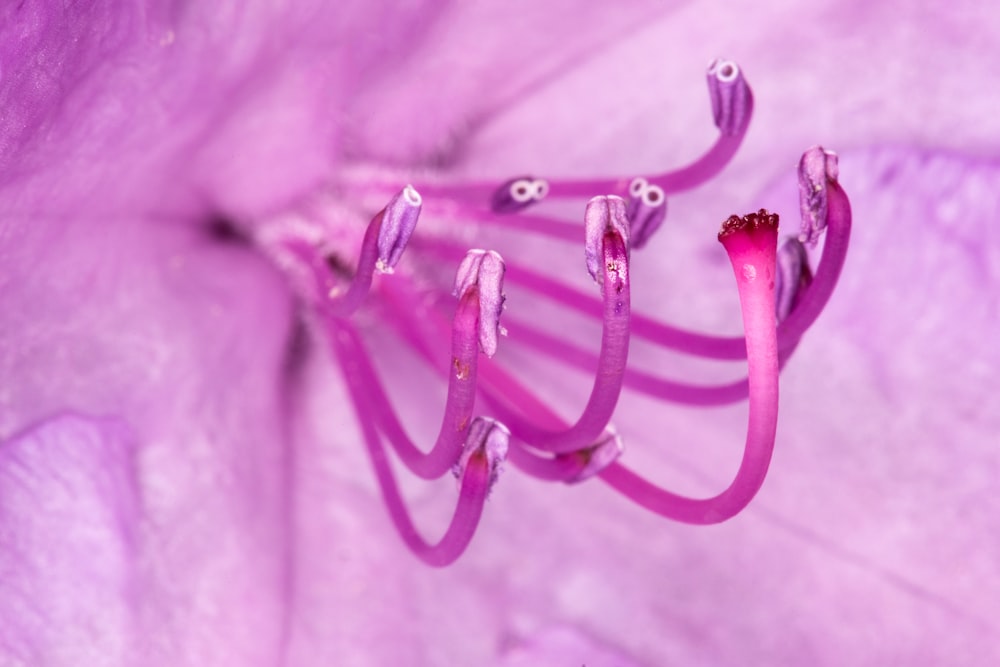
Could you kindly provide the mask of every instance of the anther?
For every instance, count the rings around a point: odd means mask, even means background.
[[[383,273],[390,273],[399,261],[416,225],[422,207],[422,198],[412,185],[407,185],[391,199],[382,213],[382,218],[377,240],[378,254],[377,269]]]
[[[836,154],[825,150],[818,145],[806,151],[801,158],[798,169],[798,175],[802,226],[799,240],[814,247],[819,237],[827,226],[828,210],[828,185],[837,182],[839,173],[838,158]]]
[[[656,185],[651,185],[645,178],[634,178],[629,187],[629,197],[627,201],[627,215],[631,237],[631,248],[642,248],[652,235],[662,224],[666,215],[666,198],[663,189]]]
[[[585,255],[588,272],[599,285],[603,284],[608,250],[605,241],[607,236],[614,236],[620,239],[619,243],[624,249],[626,261],[630,242],[630,230],[625,201],[616,195],[594,197],[588,203],[584,215],[585,231]]]
[[[503,464],[506,459],[510,440],[510,432],[503,424],[491,418],[477,416],[468,429],[463,451],[453,470],[455,477],[461,480],[472,465],[479,465],[485,468],[487,487],[487,493],[491,492],[496,483],[503,468]]]
[[[505,269],[504,261],[500,255],[493,251],[475,249],[469,251],[459,266],[454,283],[453,294],[463,300],[471,290],[476,289],[479,303],[478,336],[481,351],[488,357],[492,357],[496,352],[499,336],[507,333],[500,324],[500,316],[504,307],[503,280]]]
[[[852,215],[850,201],[838,182],[838,165],[836,155],[817,146],[806,151],[799,164],[799,181],[801,200],[801,242],[814,245],[821,234],[825,233],[826,237],[816,271],[808,288],[782,323],[779,332],[782,352],[787,351],[815,321],[827,303],[837,283],[846,258],[852,225]]]
[[[494,192],[491,198],[490,206],[491,210],[497,213],[514,213],[522,210],[544,199],[548,193],[549,187],[547,180],[525,176],[511,179],[501,184]]]
[[[587,480],[601,472],[618,459],[624,452],[624,440],[610,429],[599,441],[582,450],[557,455],[557,459],[575,459],[581,466],[578,472],[564,481],[573,484]]]
[[[350,315],[358,309],[369,292],[372,283],[373,273],[376,269],[383,273],[391,273],[393,268],[399,261],[418,220],[421,208],[421,197],[413,187],[408,185],[395,195],[382,210],[370,222],[363,239],[356,270],[347,291],[331,290],[326,308],[331,315],[342,318]]]
[[[812,281],[813,275],[809,265],[808,253],[799,238],[789,237],[780,247],[777,253],[776,298],[775,306],[777,319],[779,323],[785,320],[798,303],[803,292]]]
[[[707,81],[712,105],[714,121],[723,135],[730,136],[739,134],[744,130],[749,119],[752,96],[749,88],[738,65],[734,61],[715,59],[709,66],[707,72]]]

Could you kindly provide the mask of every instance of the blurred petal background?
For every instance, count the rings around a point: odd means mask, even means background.
[[[742,2],[653,2],[580,9],[577,3],[275,3],[95,2],[88,5],[23,0],[0,10],[0,665],[447,665],[994,664],[999,660],[1000,542],[997,537],[1000,411],[996,380],[1000,244],[995,222],[1000,212],[1000,119],[992,51],[1000,12],[984,3]],[[335,365],[300,326],[293,296],[281,274],[247,244],[216,233],[220,218],[250,226],[336,179],[342,168],[360,161],[384,170],[432,169],[455,177],[637,173],[687,162],[713,139],[701,68],[719,54],[741,63],[756,94],[756,115],[743,149],[721,178],[672,201],[665,230],[635,259],[636,300],[643,310],[705,330],[738,331],[734,296],[713,239],[717,223],[731,213],[766,206],[796,223],[794,167],[801,151],[817,142],[841,154],[841,179],[855,206],[855,236],[839,291],[784,373],[776,459],[760,496],[742,516],[711,529],[675,525],[643,512],[598,484],[550,488],[508,470],[468,553],[451,569],[433,572],[409,556],[386,520]],[[617,417],[635,467],[683,492],[707,494],[727,483],[739,460],[745,407],[698,412],[631,400]],[[434,531],[453,496],[450,484],[408,487],[420,524]],[[544,373],[533,379],[542,392],[572,389],[575,376]]]

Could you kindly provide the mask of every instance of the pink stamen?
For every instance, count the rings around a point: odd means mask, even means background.
[[[384,500],[393,523],[407,547],[418,557],[430,566],[443,567],[451,564],[466,550],[479,524],[486,500],[498,474],[500,463],[507,450],[506,431],[501,427],[483,426],[477,422],[468,430],[470,438],[464,443],[464,452],[457,464],[457,473],[461,478],[459,497],[449,525],[441,539],[436,544],[430,544],[419,534],[407,510],[388,462],[373,420],[361,418],[359,422]],[[357,411],[362,415],[364,402],[354,378],[347,374],[345,378]],[[351,355],[335,332],[333,336],[335,352],[342,366],[347,368],[351,361]]]
[[[461,300],[474,293],[478,308],[478,318],[476,322],[477,335],[481,351],[489,358],[495,354],[498,343],[498,336],[507,334],[499,322],[504,305],[503,284],[505,265],[501,256],[497,252],[476,249],[468,251],[457,271],[452,294]]]
[[[825,229],[826,238],[817,270],[808,285],[800,285],[796,291],[795,306],[780,321],[778,329],[779,348],[785,357],[793,350],[805,332],[816,320],[832,296],[845,262],[852,225],[851,206],[846,194],[835,179],[837,171],[835,154],[817,147],[806,152],[800,165],[800,183],[807,183],[808,187],[803,186],[803,230]],[[744,338],[708,335],[667,324],[635,312],[631,317],[631,335],[665,348],[708,359],[737,360],[746,358]],[[520,264],[507,261],[507,280],[594,319],[602,319],[604,314],[600,303],[588,295]],[[460,249],[446,241],[434,240],[420,243],[426,251],[452,258]],[[822,161],[805,157],[818,151],[822,156]]]
[[[745,359],[745,345],[742,338],[707,335],[687,330],[657,321],[647,316],[632,313],[630,330],[632,335],[654,343],[661,347],[708,359],[729,360]],[[506,260],[506,280],[510,283],[526,288],[537,294],[594,319],[603,319],[603,303],[584,293],[520,264]],[[419,244],[422,251],[452,260],[462,251],[458,245],[439,239],[420,239]]]
[[[434,567],[450,564],[466,549],[481,519],[484,503],[505,459],[536,479],[574,483],[596,476],[636,503],[667,518],[694,524],[720,523],[741,511],[762,487],[771,460],[777,424],[778,373],[831,296],[844,263],[851,227],[851,207],[838,182],[837,156],[818,147],[805,152],[799,166],[802,233],[777,251],[777,216],[764,211],[728,219],[719,234],[736,276],[744,327],[743,337],[704,335],[631,313],[630,250],[645,245],[665,221],[667,197],[707,181],[726,166],[746,135],[754,105],[753,95],[736,63],[716,59],[706,71],[713,118],[720,134],[713,146],[691,165],[655,176],[554,181],[523,175],[502,182],[421,184],[421,192],[439,200],[428,208],[443,220],[472,228],[482,225],[576,242],[580,225],[523,212],[544,199],[589,197],[584,222],[586,266],[602,292],[600,300],[523,265],[507,265],[495,251],[466,250],[443,238],[421,238],[419,246],[433,256],[460,259],[452,293],[459,301],[452,321],[447,320],[446,292],[434,283],[437,269],[428,262],[427,274],[375,283],[386,309],[371,311],[392,325],[399,340],[428,364],[448,367],[448,387],[440,428],[429,452],[417,447],[400,421],[358,326],[347,318],[359,309],[372,286],[375,270],[391,274],[414,230],[423,199],[408,185],[367,226],[354,274],[335,254],[325,254],[329,232],[320,225],[299,227],[278,219],[259,240],[294,279],[297,290],[328,331],[392,521],[408,548]],[[666,491],[618,462],[624,444],[610,423],[624,387],[658,399],[694,406],[713,406],[750,398],[744,453],[736,475],[724,492],[701,500]],[[601,346],[597,355],[527,322],[513,322],[514,340],[559,362],[594,374],[590,397],[574,424],[564,419],[528,387],[493,360],[501,334],[505,276],[529,292],[602,322]],[[384,437],[407,467],[422,479],[437,479],[451,469],[460,480],[459,500],[442,539],[433,545],[422,538],[412,522],[385,453]],[[702,386],[666,379],[644,369],[626,368],[632,334],[657,345],[702,358],[748,361],[747,378],[714,386]],[[355,179],[346,189],[366,194],[386,192],[386,182]],[[811,273],[807,251],[824,232],[827,237],[815,276]],[[477,396],[509,427],[472,413]],[[450,355],[438,344],[443,336],[451,337]]]
[[[509,453],[509,460],[522,471],[539,479],[572,483],[588,478],[613,461],[623,451],[620,437],[611,443],[609,434],[603,433],[597,443],[551,457],[536,454],[515,438]],[[521,415],[526,415],[536,425],[551,429],[567,429],[567,424],[536,396],[494,363],[487,361],[479,369],[479,389],[488,400],[491,410],[506,423],[517,423],[521,429],[530,429],[532,424]],[[443,318],[433,310],[417,317],[410,306],[418,297],[407,280],[394,281],[386,290],[387,303],[392,310],[397,332],[416,352],[432,365],[437,365],[436,350],[430,343],[446,331],[447,325]]]
[[[800,239],[807,243],[814,242],[819,231],[825,228],[826,237],[818,267],[811,282],[801,295],[795,307],[779,327],[780,347],[784,349],[799,339],[816,320],[832,296],[845,262],[849,243],[852,224],[852,213],[849,200],[837,180],[837,156],[817,146],[806,152],[800,164],[800,189],[802,209],[803,233]]]
[[[371,220],[364,237],[355,274],[348,288],[339,294],[332,291],[326,307],[329,314],[335,317],[348,317],[358,309],[370,290],[374,272],[391,273],[398,262],[417,223],[423,199],[412,186],[406,186],[390,200],[386,207]]]
[[[600,473],[602,479],[631,500],[655,513],[678,521],[695,524],[718,523],[734,516],[750,502],[762,485],[771,459],[777,423],[779,368],[774,301],[774,283],[776,268],[777,217],[762,210],[740,218],[733,216],[725,222],[719,236],[728,254],[736,277],[744,323],[749,373],[749,415],[744,455],[735,478],[725,491],[709,499],[692,499],[669,492],[647,481],[616,462]]]
[[[488,494],[492,491],[498,481],[509,450],[510,432],[502,423],[487,417],[477,417],[470,426],[461,457],[452,470],[455,477],[461,480],[469,474],[470,468],[485,463],[487,475],[486,480]]]
[[[751,90],[747,84],[738,65],[734,62],[722,59],[717,59],[710,63],[706,76],[713,110],[713,117],[716,125],[724,136],[734,136],[744,134],[749,123],[753,103]]]
[[[646,177],[647,183],[658,187],[667,195],[694,188],[714,177],[730,162],[741,144],[748,128],[753,108],[753,95],[738,66],[730,61],[715,60],[711,63],[707,75],[715,122],[720,131],[720,136],[709,150],[693,163],[683,168]],[[558,181],[548,179],[548,198],[590,197],[603,192],[623,193],[632,179],[624,178],[604,178],[588,180]]]
[[[451,357],[446,402],[439,432],[431,451],[423,453],[406,434],[388,400],[368,355],[353,328],[342,323],[340,345],[350,351],[344,370],[353,380],[359,396],[357,410],[365,420],[374,421],[386,434],[402,460],[413,473],[424,479],[435,479],[445,474],[457,461],[471,421],[475,400],[479,350],[490,356],[495,352],[499,325],[498,320],[502,304],[502,261],[496,253],[472,250],[457,272],[455,287],[459,302],[451,328]]]
[[[753,108],[753,95],[738,66],[731,61],[717,60],[711,63],[706,73],[715,124],[721,132],[716,141],[703,155],[689,166],[645,177],[649,184],[656,186],[668,195],[697,187],[717,175],[732,159],[742,142],[751,119]],[[556,198],[589,198],[606,193],[626,194],[632,177],[599,178],[576,180],[553,180],[524,175],[512,178],[500,183],[485,181],[458,183],[444,183],[424,182],[417,185],[424,196],[446,198],[477,209],[487,205],[495,213],[506,214],[517,213],[542,200]],[[380,186],[367,183],[366,189]]]
[[[595,198],[589,202],[585,214],[586,257],[588,270],[601,287],[603,306],[603,327],[599,360],[590,397],[583,412],[575,424],[567,429],[556,431],[547,431],[524,425],[511,431],[519,438],[540,449],[553,452],[566,452],[579,450],[590,445],[600,436],[610,420],[620,395],[627,361],[629,340],[630,298],[628,231],[625,203],[620,197],[609,196]]]
[[[818,146],[814,146],[803,153],[798,168],[798,181],[800,197],[801,225],[800,241],[814,247],[823,231],[827,227],[828,211],[827,207],[828,183],[837,183],[839,176],[839,161],[837,155]]]

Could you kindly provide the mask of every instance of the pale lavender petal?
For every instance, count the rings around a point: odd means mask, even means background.
[[[142,501],[135,439],[123,423],[68,415],[49,420],[0,444],[0,551],[3,555],[0,579],[0,654],[5,664],[79,664],[100,665],[123,664],[141,659],[139,634],[143,601],[141,549],[142,535]]]
[[[4,247],[4,279],[0,287],[0,375],[3,379],[0,431],[4,440],[36,426],[43,435],[18,440],[19,456],[0,463],[5,489],[20,460],[33,462],[27,473],[42,499],[65,479],[83,512],[118,511],[122,491],[112,484],[135,483],[138,500],[116,529],[133,533],[135,542],[110,544],[125,579],[107,582],[124,589],[119,607],[107,601],[110,626],[94,627],[96,651],[107,649],[105,664],[272,664],[282,649],[287,600],[289,491],[287,485],[287,377],[295,369],[290,298],[272,267],[237,241],[223,241],[195,228],[82,216],[74,225],[57,220],[3,221],[4,232],[18,241]],[[76,635],[58,631],[60,614],[83,612],[70,592],[66,601],[45,597],[60,592],[35,576],[45,574],[29,561],[6,558],[11,549],[0,549],[0,567],[33,592],[54,622],[41,634],[17,634],[43,653],[52,644],[51,665],[78,665],[81,659],[58,644]],[[65,410],[114,416],[129,426],[126,442],[98,427],[47,430],[42,421]],[[30,543],[31,558],[57,558],[80,547],[59,537],[76,535],[67,524],[45,524],[49,545]],[[79,605],[111,593],[83,587]],[[12,627],[19,614],[5,608],[0,627]],[[59,472],[35,465],[46,461],[47,450]],[[5,517],[1,527],[28,526]],[[3,541],[20,540],[21,527]],[[92,471],[102,467],[110,482]],[[107,647],[97,639],[112,634]]]

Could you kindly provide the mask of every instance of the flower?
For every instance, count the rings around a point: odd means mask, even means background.
[[[997,407],[988,389],[996,353],[981,344],[995,327],[996,262],[987,222],[996,211],[996,122],[979,47],[989,46],[989,8],[918,17],[899,7],[826,5],[753,11],[733,22],[718,9],[642,7],[584,16],[556,4],[537,10],[434,7],[301,6],[289,13],[256,5],[223,16],[208,8],[98,4],[61,10],[27,2],[8,8],[1,29],[3,294],[0,531],[5,570],[0,597],[0,644],[14,662],[39,663],[357,664],[531,662],[537,656],[623,663],[990,661],[996,545],[989,534],[996,508],[989,491]],[[816,141],[841,150],[843,179],[860,222],[844,284],[783,375],[777,460],[759,499],[737,520],[713,529],[686,529],[635,510],[592,483],[556,491],[507,474],[467,555],[445,574],[411,563],[384,518],[334,364],[301,326],[287,278],[245,241],[251,221],[276,217],[329,176],[339,154],[384,164],[443,163],[452,177],[522,173],[529,162],[555,173],[629,173],[662,163],[662,154],[695,155],[704,115],[684,86],[692,67],[719,53],[732,53],[753,76],[758,113],[742,154],[712,187],[672,201],[665,231],[673,231],[669,265],[632,271],[634,286],[657,279],[679,287],[634,298],[707,329],[734,330],[735,300],[697,225],[723,201],[792,211],[779,186],[802,149]],[[650,413],[641,407],[618,421],[635,454],[676,488],[698,494],[719,487],[733,464],[743,413]],[[422,517],[455,498],[407,487]],[[570,392],[573,380],[539,367],[533,388]],[[699,452],[653,439],[669,425],[677,442],[698,443]],[[670,62],[649,61],[666,43],[678,45]],[[381,347],[381,363],[403,362]]]

